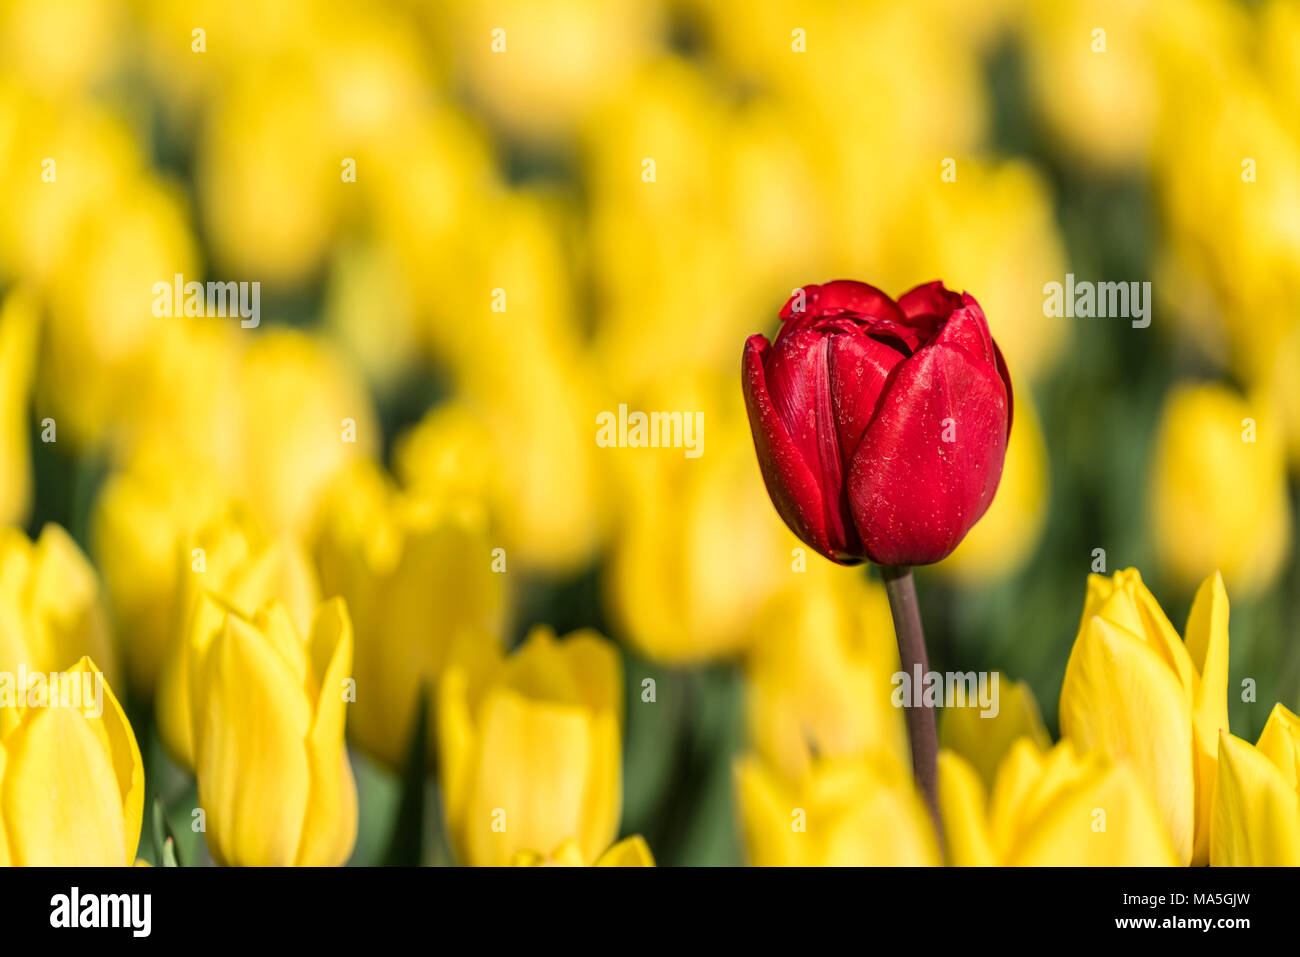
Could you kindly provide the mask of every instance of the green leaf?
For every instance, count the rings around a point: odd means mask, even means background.
[[[150,808],[151,831],[156,866],[171,867],[181,866],[173,834],[166,818],[163,802],[160,798],[156,797]]]

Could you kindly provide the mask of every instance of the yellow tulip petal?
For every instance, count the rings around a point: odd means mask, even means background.
[[[597,860],[595,866],[610,867],[655,867],[655,862],[647,842],[639,835],[634,835],[615,844]]]
[[[124,852],[136,839],[128,837],[120,786],[111,751],[105,748],[102,734],[80,709],[68,707],[26,708],[22,724],[5,739],[6,761],[0,785],[0,814],[5,820],[12,863],[21,866],[124,866],[132,860]]]
[[[1019,737],[1028,737],[1041,751],[1050,748],[1051,742],[1032,691],[1026,683],[1001,680],[997,714],[986,715],[976,700],[962,706],[945,708],[941,714],[940,743],[971,763],[984,787],[991,787],[999,764]]]
[[[192,698],[195,683],[201,678],[193,662],[202,661],[211,640],[224,629],[226,616],[236,610],[222,598],[209,592],[201,592],[196,599],[183,632],[170,648],[163,662],[157,690],[156,711],[159,736],[168,753],[184,768],[192,769],[194,765],[194,744]]]
[[[1216,866],[1300,866],[1300,799],[1279,770],[1263,752],[1225,731],[1219,737],[1218,773],[1211,833],[1210,862]]]
[[[577,867],[586,866],[587,861],[583,856],[580,848],[575,840],[568,839],[555,848],[550,854],[548,863],[558,866]]]
[[[1129,631],[1097,616],[1090,620],[1072,649],[1061,693],[1059,713],[1062,732],[1085,750],[1100,749],[1114,760],[1130,764],[1164,816],[1181,861],[1190,861],[1193,852],[1196,797],[1192,722],[1188,707],[1189,697],[1161,656],[1146,642]]]
[[[877,766],[870,760],[842,766],[836,764],[816,777],[814,812],[810,812],[809,827],[825,828],[822,863],[828,866],[939,866],[942,861],[931,817],[910,779],[897,773],[892,764]]]
[[[502,683],[528,698],[578,706],[584,704],[578,677],[570,666],[567,652],[558,640],[553,630],[545,626],[537,626],[531,629],[524,642],[517,651],[506,659],[500,678]]]
[[[753,866],[797,866],[814,862],[810,838],[806,831],[795,830],[799,823],[796,817],[802,811],[806,823],[807,810],[799,807],[797,798],[787,793],[779,780],[756,755],[737,760],[734,772],[738,809],[749,861]]]
[[[288,866],[294,862],[308,801],[310,776],[304,743],[311,724],[311,708],[299,682],[285,660],[252,625],[232,614],[195,667],[204,669],[193,700],[196,768],[200,805],[206,812],[209,846],[219,864]]]
[[[594,710],[614,713],[621,722],[625,700],[622,665],[617,650],[594,631],[584,630],[567,635],[562,646],[578,688],[579,700]]]
[[[1279,770],[1289,786],[1294,790],[1300,790],[1300,718],[1280,703],[1275,705],[1256,746]]]
[[[1208,862],[1211,824],[1214,797],[1219,733],[1229,727],[1227,700],[1229,637],[1228,627],[1229,604],[1222,576],[1217,571],[1200,584],[1193,602],[1185,632],[1186,648],[1199,673],[1193,698],[1193,712],[1197,803],[1196,808],[1195,842],[1192,864],[1202,865]]]
[[[100,718],[92,721],[92,725],[101,738],[110,756],[119,785],[126,840],[125,856],[128,861],[135,858],[141,831],[144,805],[144,768],[136,737],[114,693],[92,661],[84,657],[67,672],[71,676],[100,676],[103,700],[96,703],[96,708],[103,708]]]
[[[504,864],[520,848],[553,847],[566,837],[594,830],[582,818],[589,805],[586,785],[594,768],[603,759],[593,738],[590,717],[581,709],[530,700],[508,689],[489,690],[480,712],[479,761],[473,777],[463,825],[469,862],[477,866]],[[592,860],[613,840],[617,816],[607,813],[598,821],[602,840],[580,842],[586,860]]]
[[[344,681],[348,676],[352,655],[352,628],[342,598],[335,598],[321,606],[313,623],[309,650],[313,670],[320,674],[320,690],[312,726],[306,743],[310,777],[310,791],[297,858],[297,864],[333,866],[341,864],[347,859],[355,842],[357,826],[357,793],[344,741],[345,710]]]
[[[1014,852],[1004,863],[1016,866],[1177,866],[1180,860],[1174,851],[1162,818],[1146,791],[1127,766],[1103,764],[1086,758],[1076,765],[1041,804],[1041,812],[1020,838]]]
[[[954,866],[994,866],[997,861],[987,823],[983,788],[975,769],[961,757],[949,750],[942,750],[938,759],[940,813],[942,817],[948,863]]]

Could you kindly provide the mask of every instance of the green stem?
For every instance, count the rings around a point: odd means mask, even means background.
[[[902,670],[913,683],[917,680],[917,664],[922,681],[929,669],[925,641],[911,568],[904,566],[881,566],[895,628]],[[938,775],[937,768],[938,742],[935,709],[928,705],[912,706],[909,701],[905,706],[915,781],[929,808],[941,846],[943,841],[943,831],[938,802]]]

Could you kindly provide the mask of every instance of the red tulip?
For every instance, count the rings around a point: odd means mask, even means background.
[[[748,338],[742,368],[743,387],[756,450],[766,487],[780,515],[800,538],[823,555],[845,565],[867,559],[878,564],[906,566],[936,562],[949,554],[990,505],[1001,475],[1012,415],[1012,391],[1006,368],[979,304],[968,294],[956,295],[938,281],[917,287],[895,301],[869,284],[844,280],[802,287],[781,309],[782,327],[773,344],[760,334]]]

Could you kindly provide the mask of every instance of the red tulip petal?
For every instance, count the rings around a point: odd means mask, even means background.
[[[963,305],[963,297],[957,293],[947,290],[942,281],[936,280],[913,288],[899,298],[898,305],[906,317],[910,318],[926,315],[946,317],[952,312]]]
[[[845,336],[828,336],[820,332],[804,331],[778,339],[766,361],[766,378],[768,395],[794,446],[815,478],[822,494],[826,535],[833,550],[845,551],[856,540],[843,491],[846,466],[840,451],[831,383],[830,343]]]
[[[862,436],[874,415],[890,374],[905,356],[897,350],[867,335],[859,333],[851,335],[835,335],[830,340],[830,384],[834,404],[835,424],[843,463],[851,462]]]
[[[1005,388],[994,366],[973,360],[964,349],[942,344],[926,348],[901,364],[852,460],[849,484],[850,507],[865,551],[872,561],[889,566],[935,563],[950,553],[991,503],[1001,475],[1006,443],[1007,400]],[[943,441],[946,424],[955,429],[955,441]]]
[[[1005,386],[1007,403],[1007,432],[1009,437],[1013,420],[1014,402],[1013,390],[1008,368],[1000,349],[994,339],[993,347],[997,371]]]
[[[838,561],[827,535],[823,497],[816,478],[790,436],[769,394],[764,364],[771,348],[765,337],[756,334],[747,340],[742,359],[742,385],[757,456],[768,493],[781,517],[797,535],[824,556]]]
[[[982,313],[977,307],[973,309],[962,307],[952,312],[946,322],[929,344],[933,345],[942,344],[957,346],[968,352],[973,359],[989,363],[993,362],[992,340]]]
[[[836,280],[821,285],[813,284],[802,287],[805,300],[804,310],[796,315],[793,310],[796,296],[792,296],[781,309],[780,318],[784,320],[800,316],[813,318],[847,312],[866,317],[902,322],[905,316],[893,299],[877,288],[868,284],[851,280]]]

